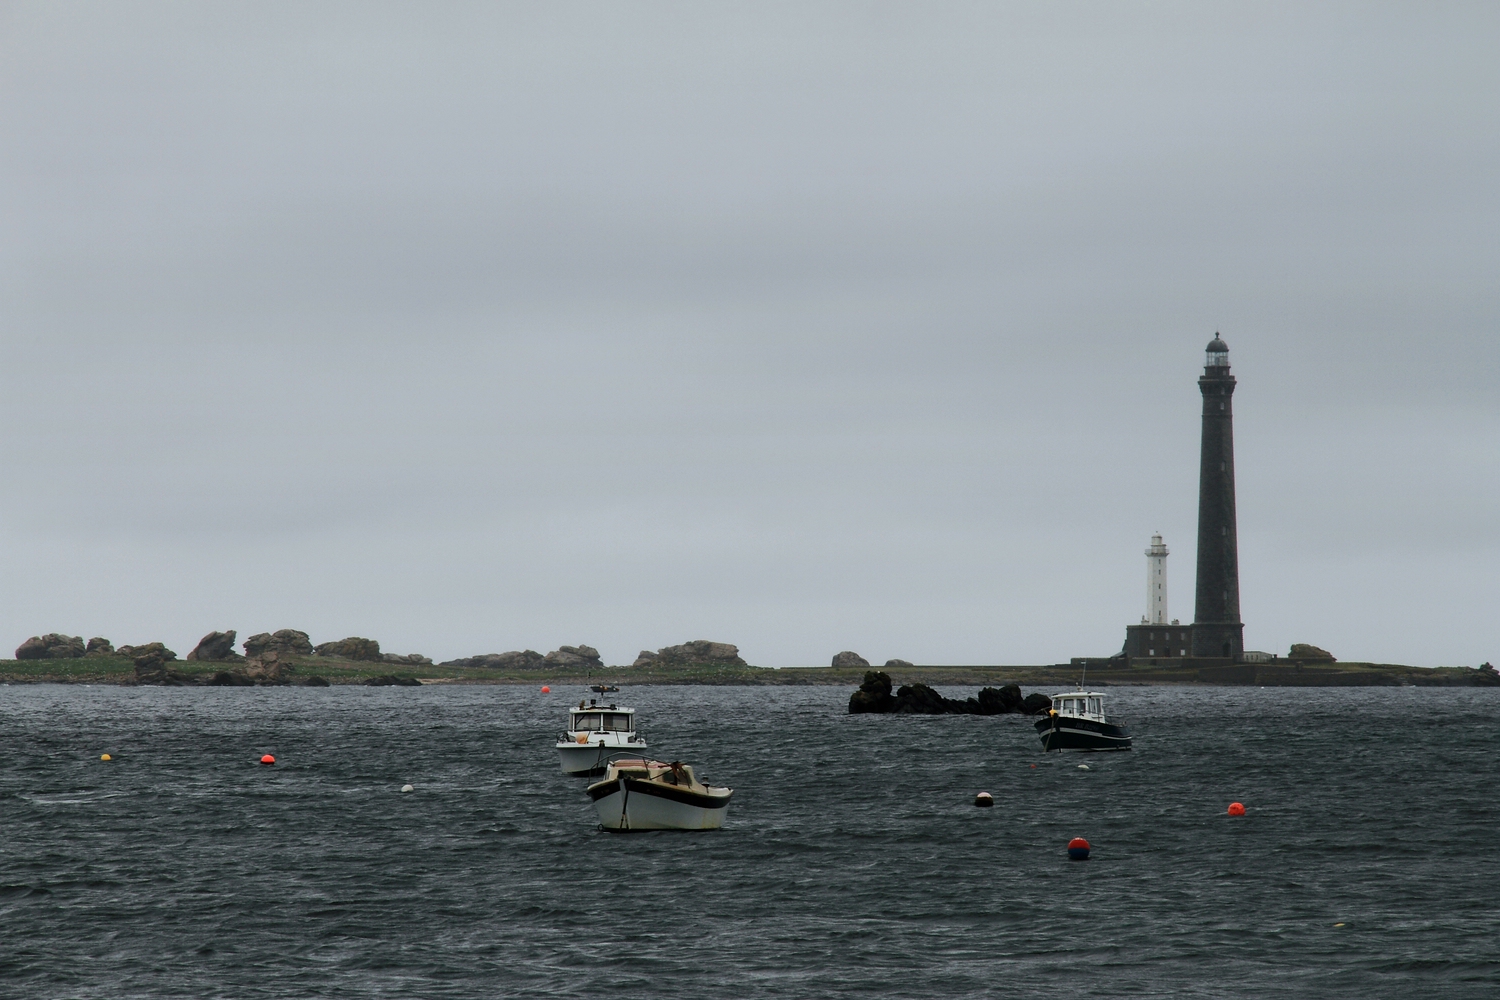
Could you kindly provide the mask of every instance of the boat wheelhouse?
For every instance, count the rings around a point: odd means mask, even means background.
[[[590,699],[587,704],[581,700],[578,706],[569,710],[568,728],[556,742],[562,770],[567,774],[583,776],[603,773],[611,760],[620,756],[641,757],[647,746],[646,740],[636,731],[635,710],[613,704],[601,705],[597,699]]]
[[[720,828],[726,816],[732,788],[708,786],[698,779],[691,766],[678,762],[666,763],[644,759],[619,758],[609,764],[604,778],[587,788],[603,829],[618,832],[637,830],[707,830]]]
[[[1060,750],[1131,750],[1131,738],[1126,727],[1110,723],[1106,718],[1103,705],[1105,695],[1101,692],[1080,690],[1052,695],[1052,705],[1046,716],[1036,722],[1035,727],[1042,742],[1044,751]]]

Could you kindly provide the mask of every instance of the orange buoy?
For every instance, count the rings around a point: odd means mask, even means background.
[[[1230,804],[1227,811],[1229,816],[1244,816],[1246,811],[1244,806],[1241,802],[1235,801]]]
[[[1090,852],[1090,843],[1085,839],[1080,837],[1070,840],[1067,847],[1069,857],[1073,860],[1087,860]]]
[[[274,765],[276,761],[275,757],[269,754],[265,754],[260,759],[260,763],[263,765]]]
[[[545,685],[541,687],[541,693],[550,693],[550,686]]]

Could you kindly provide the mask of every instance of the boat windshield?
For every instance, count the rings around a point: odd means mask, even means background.
[[[631,715],[624,713],[606,713],[604,717],[604,728],[611,731],[628,732],[633,729]]]
[[[572,731],[598,731],[602,729],[602,717],[600,713],[574,713],[572,717]]]

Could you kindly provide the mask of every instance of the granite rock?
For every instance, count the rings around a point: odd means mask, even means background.
[[[546,658],[538,652],[529,650],[479,655],[447,661],[440,665],[444,666],[504,670],[537,669],[546,666]]]
[[[56,633],[50,633],[45,635],[30,637],[15,650],[16,660],[82,658],[86,652],[84,640],[79,636],[68,636]]]
[[[383,658],[378,641],[361,637],[349,637],[344,639],[320,644],[314,647],[314,653],[319,656],[340,658],[357,661],[380,662]]]
[[[253,686],[254,682],[242,671],[220,670],[203,683],[207,686]]]
[[[372,677],[362,682],[366,686],[421,686],[421,681],[415,678],[392,675],[384,675],[376,677]]]
[[[882,714],[892,712],[895,706],[895,700],[891,693],[892,683],[890,676],[882,671],[867,671],[860,688],[851,695],[848,705],[848,714]]]
[[[290,684],[297,654],[282,649],[266,648],[261,647],[257,654],[247,659],[244,669],[245,674],[254,684],[262,686],[274,686]]]
[[[890,694],[892,682],[884,671],[867,671],[862,687],[850,697],[849,714],[880,713],[938,715],[954,714],[997,715],[1028,711],[1026,705],[1035,703],[1031,699],[1040,699],[1043,706],[1050,706],[1050,700],[1041,695],[1033,695],[1023,699],[1019,685],[1007,684],[999,688],[987,687],[980,690],[977,696],[960,700],[947,698],[928,685],[918,683],[900,686],[894,697]]]
[[[544,661],[546,665],[554,667],[579,668],[603,668],[598,650],[590,646],[581,646],[562,646],[546,655]]]
[[[835,668],[868,668],[871,663],[855,652],[846,650],[833,655],[831,666]]]
[[[681,644],[662,648],[657,651],[656,664],[664,666],[687,666],[702,665],[725,666],[748,666],[739,655],[738,647],[734,645],[706,640],[695,640]]]
[[[306,632],[290,629],[281,629],[274,633],[260,633],[247,638],[243,644],[248,658],[256,659],[266,652],[272,651],[290,656],[309,656],[313,654],[313,647]]]
[[[165,665],[176,660],[176,654],[160,642],[152,642],[138,646],[122,646],[119,651],[130,657],[134,663],[136,683],[148,685],[179,685],[188,679]]]
[[[186,656],[186,660],[197,662],[215,662],[241,659],[234,649],[236,634],[235,629],[224,632],[213,631],[204,636],[193,650]]]
[[[1035,692],[1026,696],[1021,703],[1019,710],[1024,714],[1031,715],[1039,715],[1044,714],[1051,709],[1051,697]]]

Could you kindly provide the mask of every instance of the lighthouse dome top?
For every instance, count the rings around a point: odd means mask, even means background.
[[[1206,350],[1208,367],[1228,367],[1228,346],[1216,332],[1214,339],[1208,343]]]

